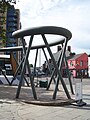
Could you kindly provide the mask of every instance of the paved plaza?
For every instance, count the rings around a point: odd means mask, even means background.
[[[38,105],[22,102],[23,94],[22,94],[23,92],[21,90],[20,98],[17,102],[17,100],[15,100],[15,95],[16,91],[15,91],[17,87],[15,86],[10,86],[10,87],[3,85],[5,86],[0,85],[0,120],[53,120],[51,119],[56,120],[90,120],[90,79],[83,79],[82,85],[83,93],[83,101],[87,103],[86,105],[82,107],[76,106],[76,104],[72,105],[67,105],[59,106],[61,105],[55,106],[42,105]],[[26,96],[24,99],[25,100],[29,99],[28,98],[26,93],[24,91],[24,96]],[[66,82],[68,87],[69,88],[68,82]],[[74,98],[74,94],[72,97]],[[73,85],[75,88],[74,84]],[[29,92],[28,95],[29,97]],[[62,97],[62,92],[61,95]],[[25,89],[24,87],[23,89]],[[26,92],[27,94],[27,90]]]

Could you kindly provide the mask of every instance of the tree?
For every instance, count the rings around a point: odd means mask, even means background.
[[[7,37],[6,36],[6,25],[5,27],[6,23],[6,15],[5,17],[8,7],[10,7],[10,3],[15,3],[16,5],[16,0],[9,0],[5,1],[7,0],[3,0],[1,1],[0,2],[0,17],[1,15],[0,20],[0,43],[2,44],[2,48],[4,46],[6,46]]]

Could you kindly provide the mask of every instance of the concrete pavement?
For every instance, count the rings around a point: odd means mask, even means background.
[[[89,78],[86,83],[85,80],[83,80],[83,101],[87,103],[88,104],[82,107],[75,106],[71,105],[59,106],[43,106],[37,105],[27,104],[23,102],[14,100],[13,98],[11,99],[6,96],[6,99],[4,95],[1,99],[1,95],[0,98],[0,120],[53,120],[51,119],[56,120],[90,120],[90,86],[89,82],[90,84]],[[8,95],[8,91],[6,91],[7,93]]]

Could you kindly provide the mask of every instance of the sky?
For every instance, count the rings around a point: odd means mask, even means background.
[[[16,8],[20,9],[20,20],[22,25],[22,29],[35,26],[46,26],[48,25],[53,26],[57,26],[66,28],[71,31],[72,35],[72,37],[70,41],[68,43],[71,47],[72,52],[75,52],[76,54],[80,53],[84,53],[85,52],[88,54],[90,54],[90,46],[89,42],[90,38],[90,12],[89,14],[90,8],[90,0],[19,0],[15,6]],[[52,50],[55,53],[57,51],[56,47],[52,48]],[[44,62],[45,59],[42,57],[41,63]],[[33,52],[32,55],[34,55]],[[28,42],[27,43],[28,45]],[[32,63],[32,60],[31,61]]]

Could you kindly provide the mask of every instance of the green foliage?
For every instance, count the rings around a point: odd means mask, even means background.
[[[6,2],[0,2],[0,17],[1,15],[0,24],[0,39],[1,37],[0,42],[1,40],[4,47],[6,43],[6,38],[7,40],[6,35],[6,31],[5,26],[6,28],[5,24],[6,26],[6,18],[5,13],[7,12],[7,8],[10,7],[10,4]]]
[[[1,2],[0,3],[0,44],[2,41],[2,46],[5,46],[6,44],[7,41],[8,43],[8,38],[6,36],[6,15],[7,9],[11,7],[11,4],[9,3],[14,3],[15,5],[14,1],[15,3],[15,0],[12,0],[7,2],[4,0]],[[11,29],[10,27],[9,32]]]
[[[7,7],[5,3],[1,2],[3,3],[0,3],[0,14],[1,18],[0,27],[0,34],[1,40],[0,41],[2,41],[2,44],[5,44],[6,35],[6,31],[4,27],[3,26],[5,25],[6,21],[5,17],[6,7]]]

